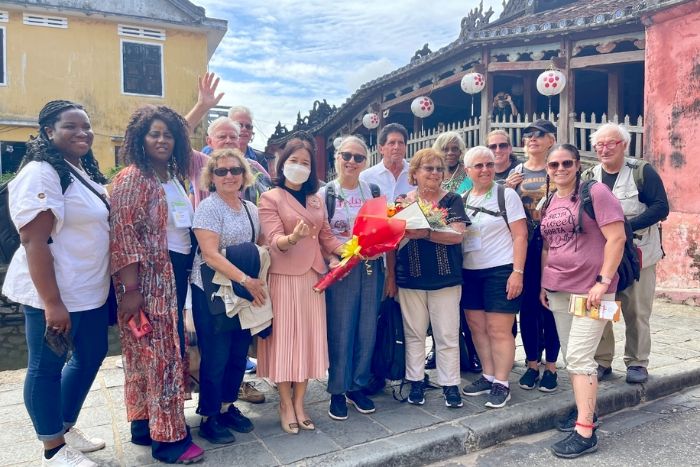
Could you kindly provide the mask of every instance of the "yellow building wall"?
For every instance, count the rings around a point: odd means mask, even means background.
[[[47,101],[55,99],[67,99],[83,104],[90,116],[95,135],[93,150],[103,169],[113,166],[115,149],[120,143],[113,141],[112,137],[123,137],[128,120],[134,110],[144,104],[168,105],[184,115],[194,104],[197,97],[197,77],[206,72],[208,63],[206,34],[165,28],[167,38],[163,41],[118,36],[118,22],[68,15],[68,29],[23,25],[23,12],[2,7],[9,15],[9,23],[0,23],[5,28],[6,42],[6,86],[0,86],[0,119],[5,120],[36,120],[40,110]],[[134,96],[121,93],[122,66],[121,57],[121,40],[161,44],[164,70],[163,97]],[[37,129],[0,126],[0,141],[27,141],[29,134],[36,134]],[[120,24],[137,25],[123,20]],[[52,13],[48,16],[66,16]]]

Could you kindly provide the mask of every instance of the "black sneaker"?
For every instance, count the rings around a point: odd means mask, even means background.
[[[224,426],[219,421],[219,416],[209,416],[206,421],[203,418],[199,429],[199,433],[201,437],[213,444],[229,444],[235,442],[235,436]]]
[[[550,370],[545,370],[539,385],[539,390],[543,392],[554,392],[557,388],[557,373],[549,371]]]
[[[365,396],[362,391],[347,391],[346,396],[347,402],[354,406],[357,411],[363,414],[367,414],[375,412],[375,406],[372,400]]]
[[[348,414],[346,398],[343,394],[335,394],[331,396],[328,414],[332,419],[337,420],[345,420],[348,418]]]
[[[597,370],[597,379],[600,383],[602,381],[612,374],[612,369],[611,367],[607,367],[600,365],[598,365]]]
[[[564,458],[575,458],[587,453],[591,453],[597,451],[597,437],[594,431],[590,438],[583,438],[578,432],[574,431],[564,439],[552,445],[551,450],[556,456]]]
[[[485,377],[481,376],[481,377],[469,385],[464,387],[462,390],[462,393],[467,396],[476,396],[484,394],[490,394],[492,387],[492,383],[488,381]]]
[[[519,382],[519,386],[523,389],[530,390],[535,389],[536,385],[540,378],[538,369],[528,368],[524,375],[520,378]]]
[[[560,420],[557,424],[557,430],[564,432],[570,432],[574,431],[575,424],[577,420],[578,416],[577,409],[573,409],[567,416],[565,419]],[[594,413],[594,417],[593,421],[594,429],[597,429],[599,426],[597,414]]]
[[[241,433],[248,433],[252,431],[254,427],[250,419],[244,416],[234,404],[231,404],[226,412],[220,414],[219,421],[222,425],[235,431]]]
[[[454,385],[455,386],[447,386],[443,387],[443,394],[445,401],[445,405],[450,408],[458,408],[463,406],[463,402],[460,395],[458,386]]]
[[[507,387],[499,383],[493,383],[491,392],[489,393],[488,400],[485,404],[486,407],[493,408],[501,408],[505,406],[507,402],[511,399],[510,391],[509,387]]]
[[[411,381],[411,389],[408,398],[408,403],[416,405],[422,405],[425,403],[424,392],[424,381]]]

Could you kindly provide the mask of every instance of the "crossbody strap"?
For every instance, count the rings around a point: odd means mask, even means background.
[[[252,230],[251,239],[251,243],[255,243],[255,227],[250,213],[245,200],[241,200],[244,208],[245,210],[251,226],[251,232]]]
[[[66,164],[69,170],[73,176],[85,186],[102,201],[109,212],[110,210],[110,205],[106,197],[103,193],[99,193],[96,189],[83,178],[76,169],[69,164]]]

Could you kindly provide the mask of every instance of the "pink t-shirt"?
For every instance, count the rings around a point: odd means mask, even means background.
[[[620,203],[604,183],[594,183],[591,187],[591,194],[596,219],[594,220],[584,212],[582,216],[583,233],[575,233],[575,226],[578,222],[579,196],[574,204],[569,197],[561,198],[554,195],[541,221],[541,229],[543,237],[549,247],[547,262],[543,270],[541,285],[546,289],[554,291],[585,294],[595,285],[595,279],[600,273],[603,262],[603,254],[606,241],[599,227],[618,221],[623,221],[624,217]],[[618,276],[616,273],[607,292],[614,293],[617,287]]]

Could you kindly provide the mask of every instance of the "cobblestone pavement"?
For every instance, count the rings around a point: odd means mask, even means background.
[[[195,414],[196,398],[186,403],[186,415],[195,439],[207,452],[206,460],[198,465],[214,466],[229,465],[414,465],[432,462],[484,448],[507,439],[550,429],[554,420],[574,406],[571,388],[565,371],[559,371],[559,390],[550,394],[537,391],[525,391],[513,384],[512,399],[505,409],[491,410],[484,407],[485,397],[464,397],[464,408],[446,409],[439,389],[426,392],[426,405],[419,407],[399,403],[392,398],[390,387],[374,399],[378,410],[372,415],[362,415],[350,408],[348,421],[332,421],[327,414],[329,396],[325,391],[324,381],[311,381],[307,397],[307,407],[318,429],[291,436],[282,432],[277,413],[278,396],[274,388],[264,381],[253,378],[258,388],[266,393],[267,402],[258,406],[242,402],[236,405],[255,423],[255,430],[248,434],[236,434],[236,443],[226,446],[215,446],[198,437],[199,417]],[[613,377],[601,384],[599,410],[604,414],[679,391],[692,384],[700,384],[700,308],[657,302],[652,320],[653,343],[649,385],[629,385],[624,382],[624,365],[621,359],[623,349],[624,323],[615,324],[617,344]],[[115,366],[119,357],[107,357],[88,397],[77,425],[89,435],[102,437],[108,442],[105,450],[89,454],[90,458],[106,466],[141,466],[154,464],[149,449],[131,444],[123,400],[123,371]],[[0,440],[4,448],[0,453],[0,465],[37,465],[41,450],[23,403],[22,386],[25,370],[0,371]],[[525,369],[523,363],[524,353],[519,346],[510,380],[515,383]],[[462,373],[463,384],[476,379],[476,375]]]

